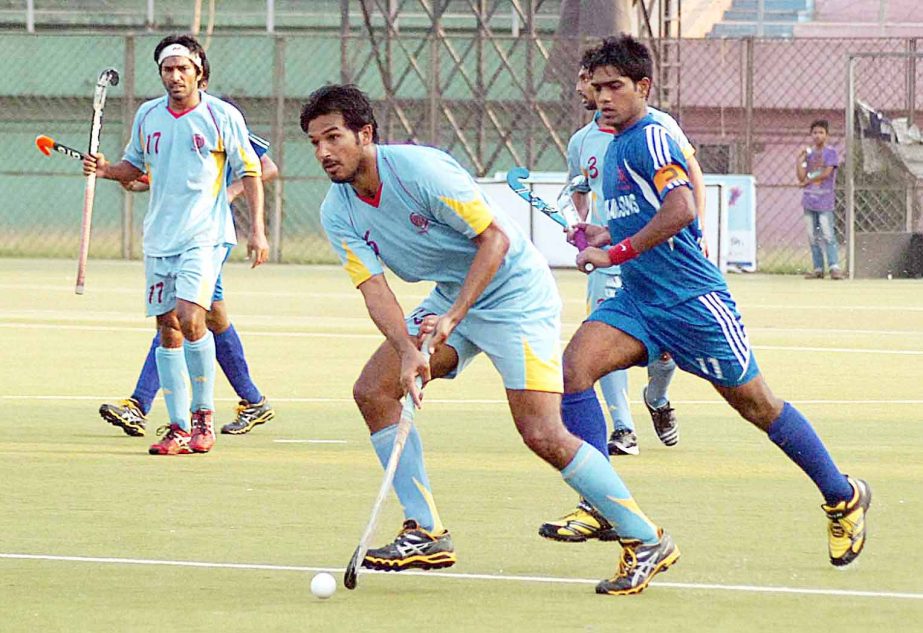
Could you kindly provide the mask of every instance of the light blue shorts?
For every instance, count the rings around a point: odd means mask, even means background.
[[[587,286],[587,313],[588,315],[606,300],[614,297],[622,287],[622,280],[620,274],[612,274],[603,269],[596,269],[588,275]]]
[[[533,288],[522,296],[505,299],[497,305],[481,309],[473,307],[448,338],[447,344],[456,350],[459,359],[456,369],[445,377],[453,378],[470,363],[477,354],[483,351],[501,375],[505,389],[540,391],[558,393],[563,392],[560,340],[561,328],[560,322],[561,302],[549,271],[549,290],[538,297]],[[435,289],[406,319],[409,332],[416,335],[425,316],[446,314],[453,302]]]
[[[647,349],[647,362],[660,357],[663,352],[669,352],[680,369],[704,378],[715,384],[732,387],[747,383],[760,372],[734,300],[726,290],[717,290],[673,306],[665,307],[651,306],[634,300],[628,291],[623,290],[614,297],[603,302],[586,320],[604,323],[624,332],[644,344]]]
[[[215,287],[211,301],[212,303],[223,300],[223,285],[222,274],[220,271],[215,283]],[[223,262],[222,263],[222,271],[225,264],[231,253],[232,247],[229,246]]]
[[[208,310],[211,305],[217,279],[230,249],[226,244],[212,247],[195,247],[177,255],[165,257],[145,257],[145,271],[146,279],[145,300],[147,316],[159,316],[174,310],[178,299],[188,301],[199,305]]]

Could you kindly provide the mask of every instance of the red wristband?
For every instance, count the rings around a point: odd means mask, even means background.
[[[610,262],[614,265],[619,265],[638,256],[639,254],[633,246],[629,238],[625,238],[625,239],[611,247],[608,251]]]

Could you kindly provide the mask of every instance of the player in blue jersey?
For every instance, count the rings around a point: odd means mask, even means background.
[[[546,261],[501,211],[491,207],[469,174],[446,153],[429,147],[377,144],[377,126],[368,98],[355,86],[331,85],[315,91],[302,109],[301,126],[314,145],[316,158],[333,183],[321,207],[321,219],[331,245],[364,298],[369,315],[387,339],[370,357],[353,388],[354,398],[370,432],[373,446],[383,466],[391,452],[405,391],[419,405],[421,395],[414,378],[452,378],[483,350],[501,374],[515,426],[530,449],[558,470],[569,484],[615,526],[626,553],[643,544],[667,548],[671,564],[679,555],[670,538],[643,514],[605,456],[564,429],[560,415],[560,298]],[[396,471],[393,487],[404,509],[405,525],[393,543],[369,551],[362,565],[379,570],[431,569],[451,566],[457,561],[451,539],[440,519],[424,466],[420,434],[412,428]],[[384,276],[383,264],[404,281],[435,281],[434,290],[406,319]],[[625,594],[643,590],[631,573],[618,570]],[[430,364],[419,351],[421,326],[432,335]]]
[[[144,221],[144,240],[147,316],[156,316],[162,344],[156,350],[157,369],[170,420],[160,440],[149,448],[151,454],[181,454],[210,451],[215,439],[213,427],[215,342],[204,321],[221,267],[236,237],[227,199],[226,166],[230,165],[236,179],[242,179],[253,222],[247,246],[255,267],[268,259],[268,245],[265,235],[260,162],[249,143],[242,115],[232,106],[199,90],[203,70],[201,45],[190,35],[164,37],[153,52],[167,95],[142,104],[135,116],[131,137],[121,161],[111,164],[100,154],[84,159],[84,172],[126,183],[147,174],[151,185],[150,205]],[[191,380],[191,395],[186,381]]]
[[[564,353],[565,394],[563,412],[566,419],[603,416],[594,394],[595,407],[568,407],[568,402],[591,392],[596,379],[614,370],[644,364],[669,349],[679,368],[706,379],[742,417],[761,430],[812,479],[824,497],[823,508],[829,520],[828,539],[831,564],[846,566],[860,554],[865,541],[865,515],[872,495],[866,482],[841,473],[807,419],[795,407],[773,395],[760,373],[737,308],[719,271],[702,253],[686,162],[673,137],[647,113],[646,100],[651,84],[652,65],[649,51],[635,39],[625,35],[606,39],[589,64],[602,123],[618,131],[604,158],[603,190],[609,226],[603,227],[584,226],[591,246],[577,256],[578,267],[621,265],[624,289],[597,308],[575,334]],[[652,548],[636,552],[636,562],[649,577],[659,570],[663,554]],[[611,585],[617,590],[621,583],[617,577]],[[608,250],[599,247],[612,243]]]
[[[223,293],[222,276],[219,272],[210,308],[206,316],[206,326],[214,336],[217,362],[240,399],[235,420],[221,427],[221,432],[228,434],[243,434],[275,417],[275,412],[252,380],[240,338],[228,316]],[[146,417],[160,386],[156,362],[156,350],[160,345],[159,330],[153,339],[131,396],[116,403],[106,403],[100,406],[99,414],[107,422],[122,429],[129,436],[144,436]],[[248,131],[248,139],[261,164],[261,178],[264,184],[276,178],[279,170],[268,154],[269,142]],[[243,190],[242,180],[232,181],[232,172],[227,168],[228,203],[232,203]],[[206,55],[201,52],[202,76],[199,85],[202,90],[206,90],[210,76],[210,65]],[[134,192],[147,191],[150,185],[143,179],[123,184],[127,190]],[[221,97],[226,101],[243,113],[238,104],[228,97]]]

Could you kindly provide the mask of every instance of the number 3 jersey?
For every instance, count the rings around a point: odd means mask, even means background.
[[[629,128],[612,137],[604,158],[602,194],[612,244],[634,235],[653,219],[668,193],[678,187],[691,188],[684,156],[675,139],[649,113]],[[715,290],[726,288],[725,280],[718,269],[705,257],[697,243],[701,235],[697,222],[693,221],[673,237],[620,266],[624,286],[636,300],[655,306],[671,306]]]
[[[143,249],[146,256],[161,257],[176,255],[194,247],[237,243],[226,190],[226,168],[237,179],[249,176],[260,178],[261,172],[260,161],[249,141],[247,128],[239,111],[231,105],[200,91],[201,102],[195,107],[180,114],[169,109],[167,96],[143,103],[135,115],[131,138],[122,158],[148,174],[151,182],[149,207],[144,219]]]
[[[504,305],[509,298],[522,306],[558,301],[556,288],[546,261],[508,218],[490,206],[471,176],[449,155],[434,148],[406,145],[376,145],[376,159],[381,186],[374,200],[360,197],[349,183],[332,184],[321,208],[321,219],[329,240],[355,286],[382,272],[382,262],[404,281],[414,282],[424,280],[436,282],[436,291],[449,301],[455,301],[477,251],[477,246],[472,240],[495,221],[509,237],[509,249],[499,269],[475,304],[479,309]]]

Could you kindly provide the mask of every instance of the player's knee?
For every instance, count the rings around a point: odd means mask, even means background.
[[[589,388],[593,385],[593,380],[587,375],[587,371],[581,364],[577,358],[565,352],[562,369],[564,390],[565,393],[572,393],[585,390]]]
[[[544,424],[541,420],[537,419],[533,421],[525,421],[519,425],[521,438],[527,447],[534,453],[546,461],[553,461],[553,458],[561,441],[559,430],[548,424]]]

